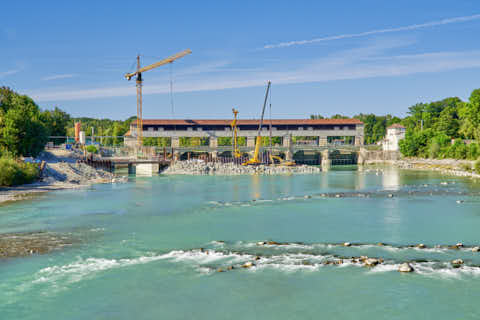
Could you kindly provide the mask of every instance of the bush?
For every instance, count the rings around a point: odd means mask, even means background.
[[[477,174],[480,174],[480,159],[478,159],[475,163],[474,165],[474,169]]]
[[[472,166],[468,163],[462,163],[460,166],[460,168],[464,171],[471,172],[472,170]]]
[[[467,157],[469,160],[473,160],[477,159],[480,155],[480,152],[479,147],[477,143],[470,143],[472,144],[468,145]]]
[[[446,152],[446,156],[449,158],[460,159],[466,159],[467,157],[467,146],[461,140],[457,139],[454,143],[454,144],[449,147]]]
[[[11,158],[0,158],[0,186],[12,186],[30,183],[34,182],[38,178],[39,174],[39,170],[37,165],[29,163],[19,162]]]
[[[94,154],[98,153],[98,151],[95,145],[88,145],[86,148],[87,152],[92,153],[96,153]]]

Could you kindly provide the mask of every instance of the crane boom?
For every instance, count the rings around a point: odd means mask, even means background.
[[[125,79],[129,80],[133,77],[138,75],[140,73],[148,71],[158,67],[172,62],[187,55],[192,53],[191,49],[187,49],[183,51],[169,57],[158,62],[152,64],[148,66],[143,67],[132,73],[129,73],[125,74]]]
[[[257,136],[256,141],[254,154],[252,159],[249,160],[242,164],[243,165],[256,165],[260,164],[259,154],[261,143],[262,145],[261,138],[261,133],[263,122],[265,109],[267,102],[268,97],[271,84],[270,80],[268,82],[265,97],[264,103],[263,105],[261,117]]]
[[[131,80],[132,77],[136,77],[137,97],[137,144],[140,148],[142,146],[143,134],[142,101],[142,84],[143,80],[142,77],[142,73],[153,69],[166,64],[170,63],[191,53],[191,49],[187,49],[183,51],[169,57],[153,64],[141,68],[140,61],[140,55],[137,56],[137,70],[132,73],[127,73],[123,76],[128,80]]]

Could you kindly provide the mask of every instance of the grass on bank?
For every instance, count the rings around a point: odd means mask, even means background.
[[[474,171],[478,174],[480,174],[480,159],[478,159],[474,164]]]
[[[38,165],[30,163],[25,163],[21,161],[18,161],[12,158],[2,157],[0,160],[0,186],[14,186],[31,183],[38,179],[39,175],[39,170]]]

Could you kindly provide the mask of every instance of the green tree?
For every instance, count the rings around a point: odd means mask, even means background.
[[[459,112],[460,120],[461,118],[460,133],[462,134],[468,139],[475,139],[480,140],[480,89],[475,89],[472,93],[469,99],[469,102],[463,105]]]
[[[435,131],[443,133],[447,135],[447,136],[454,137],[458,136],[459,124],[457,108],[452,106],[448,106],[442,110],[439,116],[437,121],[434,125]]]
[[[48,138],[48,132],[46,127],[41,120],[40,111],[39,107],[35,104],[33,100],[27,96],[17,94],[8,88],[4,87],[0,89],[0,148],[15,156],[37,156],[43,150]]]
[[[122,135],[123,130],[118,122],[115,122],[113,126],[113,133],[112,131],[113,139],[113,144],[115,145],[119,145],[121,141],[118,137]]]
[[[63,111],[57,107],[55,107],[54,110],[47,110],[41,113],[41,119],[46,126],[50,136],[67,136],[67,127],[70,121],[70,115]]]

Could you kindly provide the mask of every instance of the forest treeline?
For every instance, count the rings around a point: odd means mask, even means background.
[[[382,140],[385,136],[387,127],[396,123],[400,123],[406,127],[406,138],[400,142],[400,150],[404,156],[411,156],[439,158],[476,159],[480,156],[480,147],[476,141],[480,141],[480,89],[476,89],[471,94],[467,102],[455,97],[451,97],[438,101],[416,104],[408,108],[407,116],[403,118],[391,115],[360,114],[353,116],[364,123],[365,144],[374,144]],[[19,94],[6,87],[1,87],[0,92],[0,154],[12,157],[27,156],[35,156],[42,151],[50,136],[74,136],[74,123],[78,121],[82,123],[82,129],[89,137],[93,131],[96,137],[103,136],[100,142],[106,145],[123,145],[123,136],[128,132],[131,122],[136,120],[136,117],[131,117],[123,121],[119,120],[86,118],[88,117],[74,118],[56,106],[53,110],[41,110],[35,102],[28,96]],[[144,145],[168,146],[170,142],[168,138],[145,138]],[[208,140],[200,138],[181,138],[181,145],[207,145]],[[222,138],[217,142],[221,145],[231,145],[231,138]],[[322,115],[311,115],[311,119],[322,119]],[[239,145],[245,145],[245,138],[239,138]],[[348,118],[338,114],[330,118]],[[281,142],[274,140],[271,144],[277,144]],[[266,137],[265,144],[270,143]]]
[[[478,143],[480,139],[480,89],[475,89],[466,102],[457,97],[451,97],[438,101],[426,103],[418,103],[408,108],[407,116],[403,118],[390,115],[382,116],[371,114],[363,114],[355,115],[354,118],[361,120],[364,124],[365,144],[375,144],[385,137],[387,127],[396,123],[401,124],[406,127],[406,137],[399,142],[400,152],[405,156],[411,157],[467,159],[474,160],[480,157],[480,147]],[[322,119],[322,115],[311,115],[311,119]],[[338,114],[330,118],[348,118]]]

